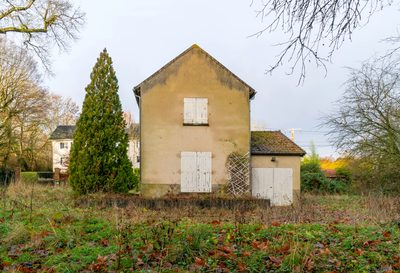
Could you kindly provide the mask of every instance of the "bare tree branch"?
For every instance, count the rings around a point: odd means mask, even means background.
[[[0,2],[0,35],[13,34],[17,37],[31,50],[38,56],[46,69],[50,73],[49,50],[53,44],[57,45],[60,49],[65,50],[68,48],[69,41],[77,39],[79,31],[85,20],[85,14],[78,9],[73,7],[69,0],[6,0]]]
[[[340,150],[356,156],[376,158],[388,157],[400,159],[400,70],[399,64],[396,60],[384,59],[379,59],[369,63],[364,64],[361,69],[352,69],[343,98],[338,101],[339,106],[336,112],[332,115],[325,117],[323,125],[329,128],[329,136],[334,145]]]
[[[280,30],[288,36],[287,42],[279,44],[283,48],[276,61],[266,72],[270,73],[286,62],[290,63],[289,73],[293,73],[296,69],[300,69],[299,83],[303,82],[306,74],[306,63],[313,62],[317,66],[321,66],[326,70],[325,63],[330,61],[335,51],[340,48],[344,41],[351,39],[354,30],[367,23],[372,15],[376,12],[388,6],[392,5],[393,0],[260,0],[259,9],[256,14],[266,26],[252,36],[259,37],[266,32],[271,32]]]

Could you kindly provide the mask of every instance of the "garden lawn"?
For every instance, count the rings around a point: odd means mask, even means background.
[[[400,271],[400,230],[396,219],[383,221],[348,221],[346,218],[326,221],[285,221],[283,216],[276,221],[270,217],[267,221],[257,220],[245,221],[241,218],[215,217],[215,211],[201,211],[211,216],[209,221],[189,217],[171,218],[160,217],[160,213],[141,208],[93,207],[82,208],[73,205],[75,199],[69,188],[54,188],[39,186],[35,188],[12,186],[8,192],[6,200],[2,200],[0,211],[0,271],[9,272],[147,272],[151,271],[164,272],[347,272],[393,272]],[[345,204],[351,211],[356,210],[360,199],[356,197],[325,197],[332,201],[323,204],[323,197],[318,197],[324,209],[341,210]],[[332,200],[338,200],[334,205]],[[30,205],[32,199],[32,210]]]

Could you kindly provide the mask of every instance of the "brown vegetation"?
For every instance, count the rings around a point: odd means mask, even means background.
[[[86,212],[92,216],[104,217],[113,221],[116,211],[125,220],[133,223],[150,222],[156,222],[164,220],[175,221],[186,219],[196,222],[210,222],[214,221],[248,223],[262,223],[268,225],[274,223],[329,223],[333,222],[351,224],[378,224],[382,222],[400,222],[400,197],[392,197],[379,195],[319,195],[303,194],[299,206],[277,207],[268,207],[259,202],[250,199],[246,200],[252,205],[245,204],[244,199],[239,199],[235,206],[232,200],[216,197],[198,195],[192,199],[185,197],[170,199],[147,199],[132,195],[104,194],[96,194],[83,197],[74,196],[71,189],[67,186],[63,187],[52,187],[32,184],[28,186],[22,183],[9,185],[6,195],[6,199],[1,203],[21,208],[29,209],[31,198],[33,214],[37,210],[55,210],[63,208],[73,211]],[[220,206],[225,202],[229,205],[225,208]],[[160,204],[167,204],[162,208]],[[214,200],[207,203],[210,198]]]

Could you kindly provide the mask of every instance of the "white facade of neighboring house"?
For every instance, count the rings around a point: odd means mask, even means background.
[[[128,156],[131,162],[132,162],[132,166],[134,169],[139,168],[140,168],[140,143],[138,139],[129,139],[128,148]]]
[[[61,172],[66,172],[68,168],[69,158],[69,154],[71,147],[72,143],[72,139],[61,139],[59,140],[54,140],[52,141],[53,161],[52,160],[53,172],[54,172],[56,168],[60,168]]]
[[[73,134],[75,130],[75,125],[59,125],[51,135],[50,139],[52,143],[52,168],[54,173],[56,168],[59,168],[61,173],[66,173],[68,169],[69,160],[69,156],[73,140]],[[140,154],[139,129],[139,124],[131,124],[130,128],[127,129],[129,139],[127,152],[133,168],[140,168],[140,159],[139,152]]]

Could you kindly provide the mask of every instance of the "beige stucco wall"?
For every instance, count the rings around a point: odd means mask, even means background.
[[[250,128],[249,90],[243,83],[233,77],[197,48],[194,48],[177,60],[164,71],[141,85],[141,98],[140,102],[141,120],[141,191],[144,196],[160,196],[170,191],[179,192],[181,164],[180,155],[182,151],[212,152],[212,178],[213,190],[227,181],[227,174],[225,166],[227,156],[234,151],[245,153],[249,152]],[[191,97],[208,98],[208,116],[209,126],[183,126],[184,98]]]
[[[301,156],[275,156],[275,162],[271,161],[273,156],[265,155],[253,155],[251,159],[251,168],[293,168],[293,198],[294,204],[298,203],[300,199],[300,172]]]

